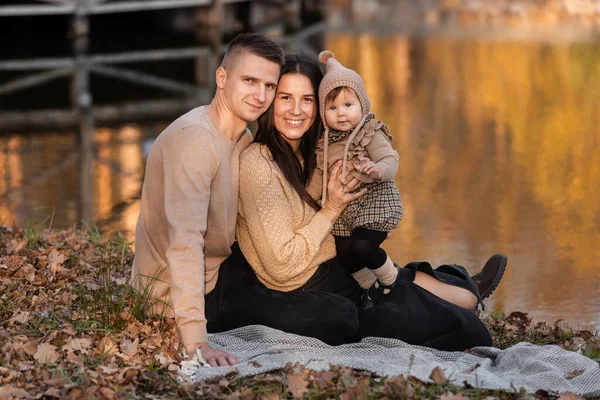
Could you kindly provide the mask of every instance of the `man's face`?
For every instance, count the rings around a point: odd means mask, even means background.
[[[263,58],[247,52],[241,52],[226,70],[226,77],[221,86],[224,92],[224,98],[228,106],[233,113],[242,120],[246,122],[256,121],[268,108],[272,103],[275,93],[280,72],[280,68],[279,64],[269,61]]]

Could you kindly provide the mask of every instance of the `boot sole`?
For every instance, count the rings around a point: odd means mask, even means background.
[[[500,282],[505,272],[507,266],[507,262],[508,260],[507,256],[502,255],[502,260],[501,260],[499,269],[496,275],[492,284],[488,290],[486,294],[480,294],[481,296],[481,300],[487,299],[488,298],[492,295],[499,285]]]

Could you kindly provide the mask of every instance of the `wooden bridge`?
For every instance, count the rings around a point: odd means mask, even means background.
[[[275,0],[261,1],[239,0],[38,0],[37,4],[24,5],[20,4],[0,6],[0,19],[13,17],[66,15],[71,17],[72,56],[66,57],[0,60],[0,70],[16,73],[19,77],[0,83],[0,97],[39,86],[60,78],[71,77],[70,109],[4,110],[0,115],[0,132],[51,127],[55,129],[62,129],[80,125],[83,142],[93,131],[95,121],[100,123],[136,120],[149,117],[168,117],[198,105],[207,103],[214,92],[214,72],[220,61],[224,47],[222,36],[227,8],[245,6],[247,14],[252,6],[271,10],[271,20],[261,21],[254,31],[267,31],[277,24],[284,24],[284,31],[291,25],[301,26],[298,20],[301,7],[316,10],[320,7],[318,1],[302,0]],[[89,54],[90,16],[102,14],[129,13],[184,8],[193,9],[202,25],[197,27],[208,34],[208,45],[178,48],[160,48],[141,51],[137,50],[110,54]],[[95,106],[90,85],[91,74],[157,89],[175,98],[153,100],[123,101],[114,104]],[[193,60],[195,67],[195,83],[156,75],[128,67],[132,63],[146,63],[182,60]],[[305,39],[324,29],[322,22],[290,35],[274,37],[285,47],[315,55],[318,51],[303,43]]]
[[[39,0],[34,4],[0,5],[0,25],[3,19],[32,16],[69,16],[70,20],[71,56],[60,57],[5,59],[0,61],[0,71],[11,77],[8,81],[0,82],[0,97],[35,89],[50,82],[66,77],[70,82],[70,108],[25,109],[5,109],[0,112],[0,132],[71,129],[79,126],[79,141],[62,161],[45,172],[44,177],[57,174],[77,161],[79,176],[79,189],[78,214],[81,220],[93,221],[94,182],[93,173],[98,150],[94,138],[95,124],[126,122],[150,118],[171,118],[196,106],[209,102],[214,92],[214,72],[225,48],[223,37],[227,14],[231,7],[244,7],[247,14],[252,6],[270,10],[270,18],[261,21],[250,30],[271,34],[287,51],[303,52],[315,57],[322,45],[314,49],[305,41],[324,30],[325,25],[323,21],[304,27],[299,14],[300,9],[307,7],[317,11],[320,2],[308,0],[270,0],[260,1],[238,0]],[[124,51],[90,55],[89,46],[91,33],[90,20],[92,16],[102,14],[129,13],[184,8],[192,9],[197,14],[198,28],[208,34],[207,44],[187,47]],[[91,74],[155,89],[164,94],[157,100],[123,100],[125,94],[112,104],[94,105],[94,98],[90,85]],[[194,81],[156,75],[137,66],[157,62],[176,62],[183,60],[192,60]],[[22,187],[0,193],[0,202],[10,204],[10,198],[33,185],[34,181],[20,183]],[[11,157],[11,149],[5,148],[0,155],[7,159]],[[9,175],[1,178],[8,188],[13,186]],[[273,35],[272,31],[278,26],[279,34]]]

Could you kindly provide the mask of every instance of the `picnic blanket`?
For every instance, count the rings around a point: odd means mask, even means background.
[[[387,377],[396,376],[401,374],[414,376],[424,381],[431,382],[430,375],[434,367],[439,367],[451,383],[461,386],[466,382],[475,387],[486,389],[502,389],[515,391],[522,388],[531,393],[541,389],[558,393],[570,392],[587,397],[600,396],[600,363],[579,354],[553,345],[540,346],[527,343],[520,343],[504,350],[488,347],[473,348],[469,353],[440,351],[408,344],[399,340],[383,338],[366,338],[357,343],[331,346],[316,339],[287,333],[263,326],[253,325],[222,333],[209,335],[209,341],[212,346],[240,356],[239,363],[233,367],[203,367],[196,361],[183,361],[181,370],[194,382],[225,375],[233,369],[237,370],[240,376],[248,376],[283,368],[288,362],[299,363],[313,370],[327,370],[332,365],[344,365],[354,369],[365,370]]]

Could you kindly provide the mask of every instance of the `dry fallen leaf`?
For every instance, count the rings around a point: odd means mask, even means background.
[[[270,392],[260,393],[258,399],[261,400],[278,400],[282,399],[282,398],[279,392],[275,391],[268,391]],[[243,397],[246,398],[248,397]]]
[[[101,389],[100,387],[100,392],[105,399],[112,400],[117,398],[116,393],[116,392],[107,387],[102,387]]]
[[[114,354],[118,349],[116,344],[112,341],[110,337],[106,336],[100,342],[94,351],[94,354],[100,355],[104,354],[109,355],[114,355]]]
[[[287,380],[288,390],[294,398],[299,398],[305,395],[308,391],[308,387],[309,383],[307,380],[307,374],[303,368],[301,373],[293,371],[287,376]]]
[[[481,364],[477,363],[473,366],[474,367],[468,369],[464,371],[463,372],[463,373],[468,374],[470,374],[481,366]]]
[[[64,254],[59,253],[56,249],[52,249],[52,250],[48,256],[48,261],[51,263],[55,264],[60,265],[64,263],[66,259]]]
[[[37,352],[38,348],[37,341],[31,340],[26,343],[16,342],[13,346],[13,350],[15,354],[18,359],[26,359],[32,356]]]
[[[58,389],[53,387],[48,389],[44,392],[44,395],[50,397],[59,398],[61,397],[60,392]]]
[[[158,352],[160,353],[155,354],[154,359],[155,359],[159,362],[161,367],[164,367],[176,362],[174,360],[166,356],[163,352]]]
[[[13,314],[9,320],[9,325],[20,324],[20,325],[24,325],[29,321],[30,317],[30,312],[17,310]]]
[[[139,351],[138,347],[139,343],[139,338],[135,338],[133,342],[129,339],[125,338],[120,344],[121,352],[127,356],[131,358],[133,358]]]
[[[366,400],[369,392],[368,387],[369,389],[369,378],[362,378],[355,384],[348,388],[345,392],[340,395],[340,400]]]
[[[449,392],[446,393],[440,396],[440,400],[463,400],[464,398],[464,397],[461,393],[453,394]]]
[[[6,247],[7,253],[9,254],[13,253],[17,253],[24,248],[27,243],[27,239],[25,238],[21,240],[13,239],[11,240]]]
[[[35,281],[36,275],[36,271],[32,264],[27,264],[18,269],[14,276],[17,278],[23,278],[27,281],[31,283]]]
[[[129,368],[121,369],[121,371],[117,377],[117,382],[123,384],[127,382],[132,381],[137,377],[139,373],[140,367],[127,367]]]
[[[51,364],[57,362],[60,356],[56,351],[56,346],[52,345],[48,343],[39,344],[36,352],[33,357],[41,364]]]
[[[576,370],[569,372],[564,375],[566,379],[571,379],[576,377],[582,374],[585,370]]]
[[[261,365],[259,362],[252,360],[254,361],[250,361],[249,364],[256,368],[258,368],[262,367],[262,363]]]
[[[91,345],[90,339],[84,338],[72,338],[63,349],[67,351],[68,353],[72,353],[77,351],[83,354],[87,354],[88,350]]]
[[[0,399],[10,399],[14,398],[25,399],[32,399],[33,397],[25,390],[21,388],[17,388],[10,385],[4,385],[0,387]]]
[[[561,394],[558,398],[558,400],[582,400],[583,398],[578,396],[575,394],[571,392]]]
[[[84,394],[82,390],[82,389],[75,387],[69,391],[68,398],[71,400],[75,400],[82,399]]]
[[[65,358],[68,361],[74,363],[81,363],[83,362],[83,358],[73,353],[68,353]]]
[[[62,332],[68,335],[73,336],[77,334],[77,330],[70,324],[65,324],[65,326],[62,330]]]
[[[429,378],[435,383],[439,385],[443,384],[447,382],[447,378],[446,378],[444,373],[443,372],[439,367],[435,367],[432,371]]]
[[[116,373],[120,371],[120,368],[116,367],[111,367],[103,365],[99,366],[99,367],[102,371],[104,373],[108,375],[111,375]]]

